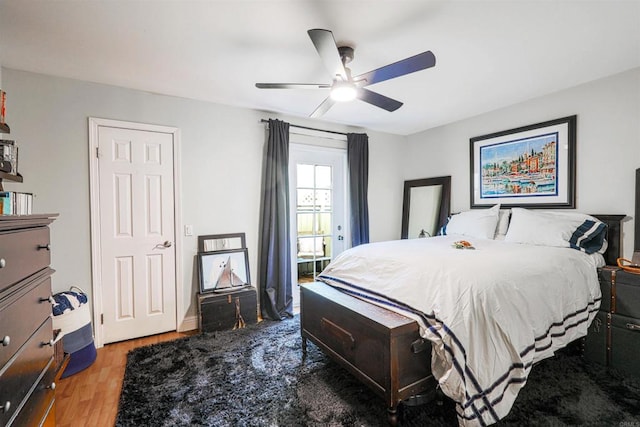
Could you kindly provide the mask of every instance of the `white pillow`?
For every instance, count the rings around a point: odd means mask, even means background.
[[[498,221],[499,211],[500,205],[498,204],[489,209],[480,209],[463,212],[452,216],[445,228],[445,234],[449,235],[454,234],[487,239],[493,239]]]
[[[536,245],[558,247],[570,247],[587,253],[604,252],[607,247],[606,236],[607,226],[595,218],[585,214],[573,212],[563,212],[535,211],[522,208],[512,208],[511,220],[505,238],[506,242],[522,243]]]
[[[511,212],[511,209],[500,209],[499,214],[498,221],[494,238],[496,240],[504,240],[506,234],[508,230]]]

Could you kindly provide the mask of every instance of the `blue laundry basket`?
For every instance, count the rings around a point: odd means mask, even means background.
[[[64,352],[70,354],[70,360],[60,378],[65,378],[81,371],[93,364],[97,355],[93,337],[90,311],[87,296],[80,288],[72,286],[70,290],[53,295],[54,302],[52,306],[53,318],[53,329],[60,329]]]

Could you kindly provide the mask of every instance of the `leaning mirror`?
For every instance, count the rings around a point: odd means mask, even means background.
[[[438,177],[404,181],[404,189],[402,223],[401,239],[435,236],[445,223],[449,214],[450,206],[450,176]]]

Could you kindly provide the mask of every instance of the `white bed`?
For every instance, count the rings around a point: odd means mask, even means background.
[[[320,276],[320,280],[343,291],[415,319],[420,326],[422,336],[432,343],[432,372],[444,392],[457,403],[458,418],[461,425],[484,425],[493,423],[507,415],[533,364],[585,334],[600,305],[601,297],[596,268],[605,264],[601,253],[606,249],[605,226],[593,218],[579,214],[534,213],[515,210],[509,231],[503,236],[478,231],[478,218],[467,219],[467,223],[451,228],[465,234],[450,234],[431,238],[382,242],[355,247],[336,257]],[[486,209],[480,215],[496,215],[488,229],[497,231],[498,211]],[[457,249],[454,243],[463,240],[469,241],[476,249]]]

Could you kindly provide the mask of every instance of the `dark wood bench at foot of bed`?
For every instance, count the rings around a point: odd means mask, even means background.
[[[420,337],[418,323],[407,317],[347,295],[323,283],[315,282],[301,286],[301,331],[303,342],[303,352],[306,352],[307,338],[319,346],[324,352],[347,369],[357,378],[386,401],[390,424],[395,425],[397,421],[397,406],[403,400],[420,395],[429,400],[435,397],[437,382],[431,374],[431,344]]]

